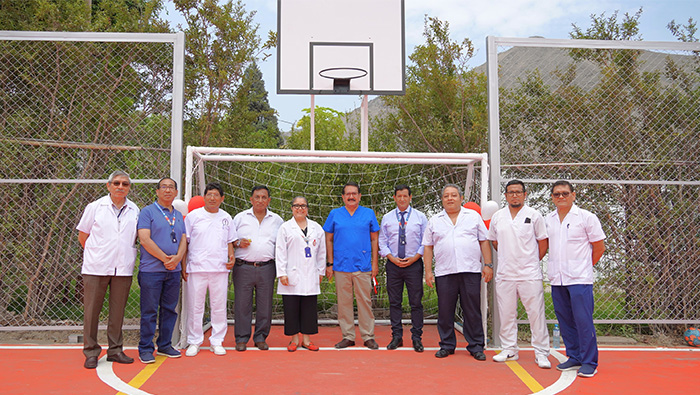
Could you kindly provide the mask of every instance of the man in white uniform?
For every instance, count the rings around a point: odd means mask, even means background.
[[[188,243],[186,272],[187,292],[186,300],[188,313],[187,317],[188,341],[189,346],[185,355],[191,357],[196,356],[204,339],[202,325],[207,289],[209,290],[209,299],[212,331],[209,339],[212,351],[217,355],[225,355],[226,351],[222,344],[227,330],[226,306],[228,289],[228,274],[234,263],[234,253],[233,242],[237,237],[231,216],[219,207],[225,198],[223,190],[219,183],[211,183],[206,185],[204,193],[205,206],[194,210],[185,217],[185,224]]]
[[[274,286],[274,281],[276,277],[275,262],[275,244],[278,231],[283,222],[283,218],[267,209],[271,199],[268,187],[260,185],[252,188],[250,200],[252,207],[236,215],[233,220],[238,239],[234,242],[236,259],[232,274],[235,294],[234,309],[236,351],[245,351],[252,332],[253,298],[255,292],[256,317],[255,332],[252,337],[257,348],[266,351],[269,347],[266,341],[271,329],[272,306]]]
[[[521,180],[511,180],[506,185],[505,195],[508,206],[497,211],[492,217],[488,237],[498,254],[498,259],[495,279],[496,287],[498,313],[501,319],[500,338],[503,349],[499,354],[494,355],[493,360],[499,362],[518,360],[517,329],[517,301],[519,296],[528,315],[531,329],[531,343],[535,351],[535,359],[538,366],[545,369],[552,368],[548,359],[549,351],[549,337],[545,319],[544,294],[540,261],[547,252],[547,235],[544,219],[538,211],[524,204],[527,194],[524,184]]]
[[[493,276],[491,248],[487,239],[487,230],[480,215],[473,210],[462,207],[463,194],[456,184],[447,184],[442,191],[442,202],[444,210],[430,219],[423,238],[426,283],[431,287],[435,284],[438,297],[438,330],[440,338],[440,348],[435,355],[438,359],[454,354],[456,346],[456,337],[454,327],[454,320],[457,300],[459,300],[464,314],[463,334],[468,344],[467,349],[477,361],[486,361],[484,351],[485,341],[480,307],[481,301],[480,287],[482,277],[485,282],[489,282]],[[433,275],[432,264],[435,255],[435,272]],[[482,255],[484,259],[483,269],[481,261]]]
[[[133,358],[127,356],[123,351],[123,340],[122,327],[126,303],[128,298],[136,256],[135,243],[137,232],[138,207],[131,201],[127,199],[131,183],[128,174],[122,171],[115,171],[109,177],[107,187],[109,194],[89,204],[85,209],[77,228],[79,241],[84,248],[82,268],[81,272],[84,286],[84,347],[83,352],[86,358],[84,367],[88,369],[96,369],[101,348],[97,340],[99,317],[107,290],[109,287],[109,315],[107,333],[109,347],[107,351],[107,361],[128,364],[133,363]]]
[[[567,181],[558,181],[553,184],[552,195],[556,210],[545,217],[549,241],[548,273],[552,289],[552,299],[569,360],[557,366],[560,371],[576,370],[579,377],[592,377],[597,373],[598,359],[598,352],[595,328],[593,322],[593,313],[594,303],[592,286],[594,278],[593,267],[600,259],[605,250],[604,242],[605,236],[598,218],[592,213],[579,207],[574,204],[576,194],[572,185]]]

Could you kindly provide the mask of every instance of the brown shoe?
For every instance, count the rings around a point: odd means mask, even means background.
[[[130,364],[134,362],[133,358],[127,356],[124,352],[120,352],[120,353],[109,356],[107,356],[107,361],[114,362],[122,364]]]
[[[335,343],[335,348],[340,349],[346,348],[350,346],[354,346],[355,344],[355,342],[351,340],[346,339],[342,339],[341,341],[336,344]]]
[[[246,343],[236,343],[235,349],[240,352],[243,351],[245,351],[247,347],[246,348]]]
[[[374,339],[369,339],[364,342],[364,346],[370,349],[377,350],[379,347],[377,343]]]
[[[262,342],[255,342],[255,345],[258,349],[263,350],[268,350],[269,348],[268,344],[264,341],[260,341]]]
[[[87,369],[95,369],[97,366],[98,362],[98,358],[94,356],[89,356],[91,357],[87,357],[85,361],[84,366]]]

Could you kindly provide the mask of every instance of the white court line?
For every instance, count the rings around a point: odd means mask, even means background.
[[[98,365],[96,369],[97,374],[101,381],[116,390],[123,393],[131,395],[150,395],[149,393],[131,386],[120,379],[113,371],[113,363],[106,360],[106,354],[98,361]]]
[[[536,392],[536,394],[541,394],[545,395],[556,394],[566,389],[573,383],[577,376],[577,370],[570,370],[568,371],[561,372],[560,376],[556,382],[540,391]],[[567,357],[559,352],[553,349],[550,350],[550,355],[554,356],[558,361],[560,363],[567,361]],[[556,369],[556,365],[554,368]]]

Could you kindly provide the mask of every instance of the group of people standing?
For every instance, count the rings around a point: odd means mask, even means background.
[[[592,316],[592,267],[602,256],[604,235],[596,216],[575,206],[573,186],[564,180],[554,184],[552,194],[557,210],[545,218],[524,204],[526,194],[523,182],[513,180],[506,187],[507,207],[495,213],[488,231],[480,215],[462,206],[463,195],[458,185],[446,184],[441,193],[443,210],[430,218],[411,206],[412,193],[409,185],[396,185],[393,197],[397,207],[384,215],[380,226],[373,210],[360,205],[360,185],[349,181],[342,189],[343,206],[331,211],[323,226],[308,218],[309,206],[306,197],[298,196],[291,201],[292,218],[286,221],[268,209],[271,198],[267,186],[255,186],[250,193],[251,208],[232,217],[220,207],[226,195],[218,182],[205,186],[203,206],[183,216],[171,205],[177,195],[177,182],[166,177],[156,185],[157,201],[141,210],[127,198],[131,182],[127,174],[118,170],[110,175],[107,187],[110,194],[88,205],[77,228],[84,250],[83,277],[85,285],[84,354],[86,368],[95,368],[101,349],[97,341],[97,325],[106,290],[110,289],[107,360],[123,364],[135,361],[123,353],[122,323],[136,257],[135,241],[140,240],[141,254],[138,279],[141,290],[141,333],[138,358],[144,363],[155,362],[154,352],[169,358],[182,356],[170,343],[176,321],[181,279],[186,282],[187,356],[196,356],[203,341],[202,319],[208,290],[211,319],[210,351],[225,356],[223,342],[227,329],[228,276],[231,271],[234,291],[235,349],[244,352],[251,337],[257,349],[268,350],[275,277],[279,279],[277,291],[283,298],[284,334],[292,337],[286,349],[291,352],[299,347],[319,351],[309,336],[318,333],[317,299],[323,279],[335,277],[339,325],[343,336],[334,348],[355,346],[354,301],[357,305],[359,330],[364,347],[378,349],[374,334],[374,317],[371,306],[372,283],[378,274],[379,255],[385,258],[392,333],[389,351],[403,346],[402,301],[405,284],[411,311],[411,337],[413,350],[423,353],[423,280],[437,290],[438,304],[439,359],[454,354],[457,344],[453,320],[458,300],[464,313],[463,331],[469,353],[477,360],[485,361],[480,289],[482,279],[487,283],[494,277],[490,241],[498,252],[499,264],[496,279],[503,351],[492,358],[499,362],[518,359],[516,313],[517,297],[521,298],[530,319],[538,366],[549,369],[549,339],[544,317],[541,259],[550,247],[549,271],[555,308],[570,359],[557,367],[562,370],[577,369],[585,378],[596,374],[597,352]],[[256,308],[255,332],[252,328],[253,294]],[[159,330],[155,345],[156,322]]]

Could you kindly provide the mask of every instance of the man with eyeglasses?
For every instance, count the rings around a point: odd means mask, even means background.
[[[495,278],[498,311],[501,326],[499,335],[503,351],[493,356],[495,362],[515,361],[519,359],[519,348],[517,344],[517,302],[519,297],[527,313],[531,330],[531,343],[535,351],[535,361],[540,368],[547,369],[552,367],[548,359],[549,353],[549,338],[545,317],[543,279],[540,261],[547,252],[547,233],[544,219],[539,212],[525,204],[527,194],[524,183],[519,180],[511,180],[506,184],[505,195],[507,206],[494,213],[491,220],[488,237],[498,254],[498,262]]]
[[[232,274],[235,294],[234,309],[236,351],[246,351],[247,343],[252,335],[255,346],[261,350],[269,350],[266,340],[271,328],[273,292],[276,275],[275,258],[275,252],[277,233],[284,221],[280,216],[268,209],[271,199],[268,187],[263,185],[259,185],[252,188],[250,200],[252,207],[239,213],[234,217],[233,222],[238,238],[234,243],[236,259]],[[253,293],[255,293],[256,316],[255,331],[252,334]]]
[[[424,248],[421,243],[428,222],[425,214],[411,206],[412,196],[410,186],[403,184],[395,186],[394,199],[397,207],[383,216],[379,236],[379,254],[386,258],[387,293],[389,298],[390,308],[390,318],[392,330],[392,339],[386,349],[393,350],[403,346],[402,307],[404,283],[405,284],[411,309],[411,322],[412,346],[416,352],[423,352],[424,348],[422,343],[423,323],[423,306],[421,301],[423,296],[423,270],[424,266],[422,258]]]
[[[97,340],[99,319],[107,289],[109,289],[109,314],[107,332],[108,347],[107,354],[107,361],[125,364],[131,364],[135,360],[123,353],[123,340],[122,327],[125,309],[131,284],[136,255],[135,243],[137,234],[137,223],[139,208],[127,198],[131,184],[130,176],[123,171],[115,171],[109,177],[107,184],[109,194],[87,205],[77,226],[79,242],[84,249],[83,256],[82,275],[84,290],[83,352],[86,358],[83,366],[88,369],[96,369],[101,348]]]
[[[557,369],[563,371],[576,370],[579,377],[592,377],[597,373],[598,359],[598,352],[595,328],[593,322],[593,313],[594,303],[592,286],[594,278],[593,267],[600,259],[605,250],[604,242],[605,236],[599,220],[596,215],[573,204],[576,194],[572,185],[568,181],[562,180],[554,183],[551,191],[556,210],[545,217],[549,247],[548,274],[552,288],[552,297],[555,311],[560,327],[568,358],[566,362],[557,365]]]
[[[147,364],[155,362],[154,353],[155,349],[153,340],[158,320],[159,335],[156,342],[158,347],[157,354],[171,358],[181,357],[181,353],[172,347],[172,337],[178,314],[176,310],[179,298],[182,274],[185,273],[183,258],[186,252],[187,242],[184,220],[182,214],[171,205],[178,194],[177,183],[172,178],[166,177],[160,180],[156,186],[157,201],[141,210],[137,226],[141,249],[138,281],[140,288],[140,339],[138,347],[140,362]]]
[[[371,306],[372,279],[378,274],[378,235],[380,228],[373,210],[359,205],[361,197],[359,185],[354,182],[348,182],[343,188],[341,195],[345,206],[331,210],[323,227],[326,234],[327,278],[335,276],[339,325],[343,339],[334,346],[339,349],[355,346],[355,335],[353,301],[353,292],[358,306],[358,325],[364,346],[370,349],[379,349],[374,337],[374,317]]]

